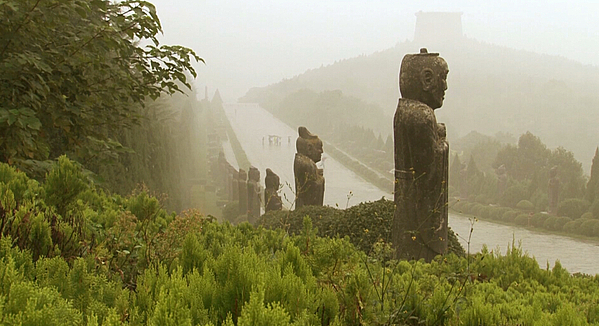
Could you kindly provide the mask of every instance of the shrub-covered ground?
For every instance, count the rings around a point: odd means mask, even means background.
[[[487,251],[465,258],[451,253],[428,263],[390,260],[390,243],[365,237],[354,245],[356,235],[348,234],[345,238],[319,236],[314,224],[323,230],[353,216],[357,227],[370,228],[368,234],[380,226],[366,221],[377,220],[388,203],[364,204],[346,212],[336,210],[309,218],[293,219],[295,231],[289,226],[272,230],[245,224],[235,226],[217,223],[190,211],[179,216],[165,213],[158,200],[141,190],[125,197],[110,195],[97,190],[73,162],[62,157],[41,184],[6,165],[0,164],[0,322],[6,325],[432,325],[599,325],[599,277],[583,275],[572,276],[557,263],[552,270],[538,268],[538,263],[515,246],[504,254]],[[372,242],[367,254],[359,248]]]

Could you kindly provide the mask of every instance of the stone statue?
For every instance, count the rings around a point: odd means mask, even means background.
[[[254,223],[260,215],[261,201],[261,190],[259,182],[260,182],[260,171],[254,167],[250,167],[248,174],[247,189],[247,193],[248,203],[247,208],[248,214],[247,218],[250,223]]]
[[[550,169],[549,173],[548,192],[548,208],[550,214],[557,215],[557,210],[559,195],[559,189],[561,183],[557,175],[557,166],[555,166]]]
[[[447,238],[448,220],[447,201],[448,159],[449,147],[447,142],[445,125],[437,122],[434,111],[442,106],[447,85],[448,65],[437,53],[428,53],[426,49],[421,49],[419,54],[409,54],[404,56],[401,64],[399,80],[401,96],[394,118],[395,176],[395,189],[394,198],[396,206],[393,225],[392,241],[396,249],[396,258],[411,259],[424,258],[428,263],[437,255],[447,253]]]
[[[310,133],[307,128],[300,126],[298,129],[299,136],[296,142],[296,146],[297,152],[295,156],[294,165],[296,200],[296,209],[306,205],[323,205],[324,188],[325,182],[322,169],[317,168],[316,163],[320,161],[323,150],[323,145],[318,136]]]
[[[231,181],[232,195],[231,200],[234,201],[239,201],[239,186],[238,182],[239,172],[233,167],[231,167]]]
[[[280,179],[278,175],[274,173],[271,169],[267,168],[266,170],[265,185],[265,212],[282,209],[282,202],[281,198],[278,193],[280,186]]]
[[[239,208],[239,215],[245,215],[249,212],[247,212],[248,208],[247,185],[247,175],[246,171],[240,168],[239,170],[238,181]]]

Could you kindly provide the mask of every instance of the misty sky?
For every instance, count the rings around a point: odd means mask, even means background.
[[[208,85],[210,95],[218,87],[225,101],[235,101],[251,87],[268,85],[335,61],[387,49],[406,39],[412,39],[416,18],[414,14],[419,11],[462,11],[463,31],[469,37],[495,44],[542,53],[563,56],[586,64],[599,65],[599,0],[545,1],[521,0],[487,1],[459,1],[350,0],[150,0],[156,5],[164,30],[163,42],[167,44],[180,44],[194,49],[198,55],[206,60],[206,66],[199,64],[197,86]]]

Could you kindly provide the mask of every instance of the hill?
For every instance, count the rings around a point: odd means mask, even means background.
[[[463,136],[474,130],[489,134],[501,132],[518,135],[530,131],[541,138],[550,147],[562,146],[573,151],[588,173],[592,156],[598,141],[596,123],[599,119],[599,92],[598,67],[585,65],[561,57],[537,54],[484,43],[473,39],[464,38],[451,42],[439,42],[428,45],[429,52],[439,52],[448,62],[450,69],[448,80],[449,87],[444,106],[438,113],[438,120],[447,124],[450,140]],[[383,110],[364,110],[364,116],[356,120],[356,125],[364,118],[379,120],[384,129],[378,130],[384,137],[392,131],[391,118],[399,96],[398,85],[398,68],[402,58],[407,53],[416,53],[420,45],[412,41],[406,41],[386,50],[336,62],[330,65],[306,71],[302,74],[269,86],[251,89],[240,101],[245,102],[257,102],[268,109],[283,101],[286,97],[302,89],[309,89],[319,92],[330,90],[341,90],[343,94],[380,107]]]

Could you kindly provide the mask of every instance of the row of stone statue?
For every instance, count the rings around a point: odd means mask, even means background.
[[[264,203],[265,211],[278,210],[282,209],[282,201],[279,194],[280,182],[278,175],[274,173],[271,169],[266,169],[264,196],[264,201],[262,197],[263,190],[260,184],[260,171],[252,165],[247,172],[243,169],[236,170],[225,158],[224,154],[221,152],[219,156],[219,163],[221,179],[220,181],[229,200],[238,202],[239,211],[238,215],[246,215],[249,222],[253,223],[260,216],[262,203]]]
[[[270,169],[266,168],[264,199],[262,199],[262,188],[260,184],[260,171],[254,167],[250,167],[248,172],[240,168],[238,172],[226,159],[224,153],[220,152],[218,160],[219,170],[219,182],[230,201],[239,201],[239,215],[246,215],[249,222],[253,223],[260,215],[260,208],[264,202],[265,212],[282,209],[282,202],[279,192],[281,187],[279,176]],[[323,170],[317,167],[316,163],[320,161],[323,151],[322,141],[315,135],[311,133],[304,127],[298,127],[299,136],[296,142],[297,151],[294,162],[295,188],[296,194],[295,207],[299,208],[308,205],[323,205],[324,191],[324,181]]]
[[[419,54],[407,54],[402,61],[400,69],[399,86],[401,94],[394,118],[394,140],[395,182],[394,197],[396,208],[393,225],[392,242],[396,250],[396,258],[432,260],[436,255],[447,253],[448,215],[447,204],[449,147],[446,137],[445,125],[437,122],[434,111],[442,106],[447,85],[448,65],[437,53],[430,53],[422,48]],[[308,205],[323,205],[324,191],[324,181],[323,170],[316,167],[323,153],[322,142],[317,136],[312,134],[304,127],[300,127],[294,164],[296,200],[296,208]],[[234,169],[224,166],[230,179],[229,190],[234,199],[236,188],[241,215],[247,212],[250,223],[260,215],[260,172],[254,168],[250,168],[248,175],[241,169],[233,179]],[[267,168],[266,185],[266,210],[282,208],[278,195],[279,178]]]

